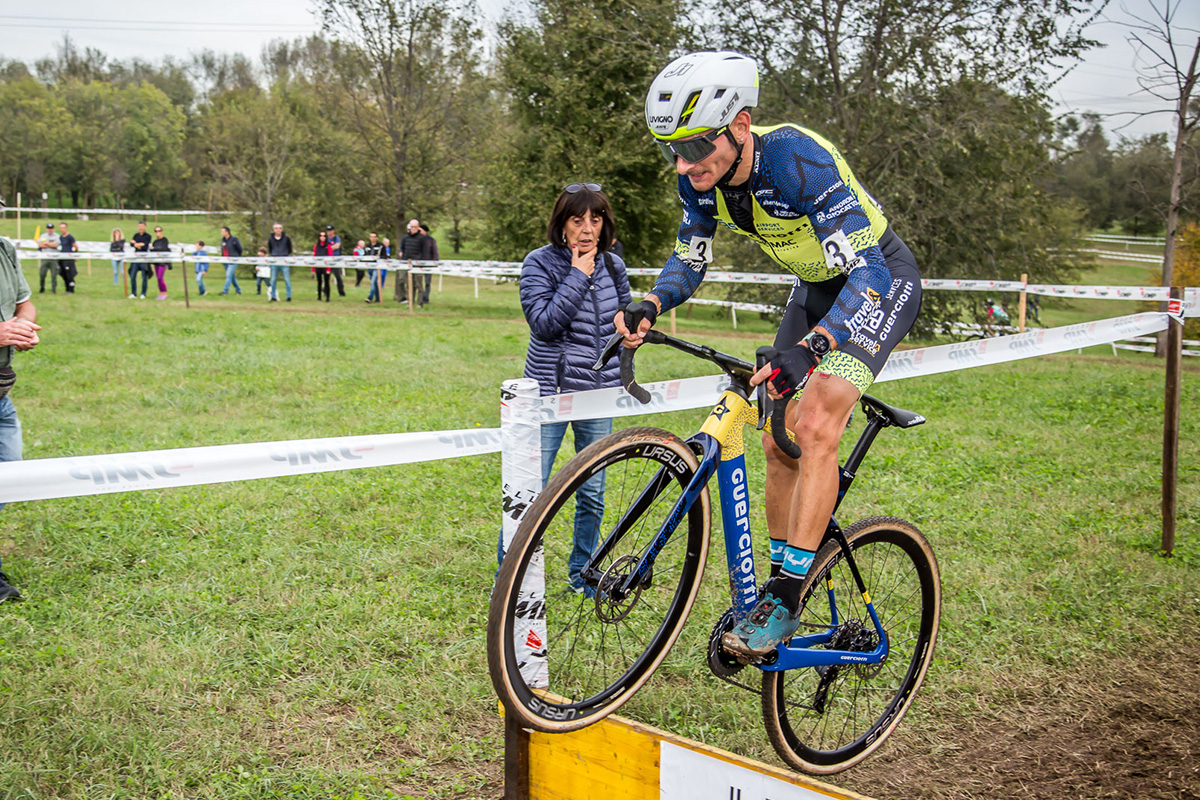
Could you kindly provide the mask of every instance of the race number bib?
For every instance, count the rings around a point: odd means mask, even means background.
[[[713,237],[694,237],[690,241],[687,260],[694,262],[706,264],[711,264],[713,259],[712,250]]]
[[[832,234],[821,242],[827,265],[832,270],[845,274],[860,266],[862,259],[856,252],[845,233],[839,230]]]

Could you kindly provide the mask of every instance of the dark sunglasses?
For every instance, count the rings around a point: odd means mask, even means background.
[[[680,158],[689,163],[697,163],[712,155],[716,148],[715,141],[727,130],[726,126],[689,139],[670,141],[656,140],[661,152],[668,162],[674,164],[676,157]]]
[[[584,189],[594,192],[602,192],[602,185],[598,183],[587,182],[585,183],[571,183],[564,187],[564,191],[569,194],[574,194]]]

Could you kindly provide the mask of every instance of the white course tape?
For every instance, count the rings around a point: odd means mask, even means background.
[[[217,483],[392,465],[499,452],[501,448],[501,429],[473,429],[226,445],[0,463],[0,503]],[[1002,363],[1150,335],[1166,329],[1170,316],[1160,312],[1147,313],[981,340],[894,352],[876,383]],[[722,374],[644,384],[653,400],[644,406],[620,387],[539,398],[535,406],[542,422],[626,416],[710,407],[729,384],[728,376]]]
[[[893,351],[875,383],[1002,363],[1108,343],[1164,330],[1168,323],[1168,315],[1160,312],[1148,312],[1128,316],[1049,329],[1041,329],[1020,334],[903,351]]]
[[[875,383],[936,374],[944,372],[991,365],[1094,346],[1157,332],[1166,328],[1169,315],[1159,312],[1148,312],[1129,316],[966,342],[893,352]],[[623,416],[710,407],[729,384],[728,376],[719,375],[645,384],[652,397],[651,403],[644,406],[621,387],[542,397],[541,418],[546,422]]]
[[[0,463],[0,503],[134,491],[386,466],[499,452],[501,448],[500,429],[475,429],[376,435],[213,446]]]
[[[729,384],[729,378],[723,374],[669,381],[649,383],[642,385],[651,395],[651,403],[644,405],[623,389],[618,387],[542,397],[540,411],[543,422],[628,416],[691,409],[711,406]]]

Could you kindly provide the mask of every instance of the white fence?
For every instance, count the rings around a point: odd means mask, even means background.
[[[1141,237],[1118,234],[1091,234],[1082,237],[1084,240],[1105,243],[1112,243],[1153,247],[1161,247],[1165,246],[1165,237]]]

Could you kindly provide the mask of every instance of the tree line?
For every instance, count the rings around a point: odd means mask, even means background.
[[[469,0],[323,0],[321,32],[305,39],[272,42],[257,59],[209,52],[155,63],[115,61],[65,40],[55,54],[29,66],[12,61],[0,65],[0,119],[6,120],[5,147],[0,149],[0,192],[39,197],[43,190],[75,205],[219,207],[249,212],[254,236],[278,217],[295,229],[372,227],[399,237],[408,218],[434,219],[440,239],[454,248],[472,238],[492,258],[516,259],[541,242],[551,202],[564,184],[577,180],[600,181],[613,201],[627,255],[634,266],[659,265],[672,247],[678,216],[674,174],[652,145],[642,118],[644,93],[656,71],[681,51],[700,47],[738,49],[759,61],[762,87],[755,124],[798,122],[834,140],[914,251],[926,276],[1068,280],[1077,261],[1069,257],[1072,241],[1083,227],[1115,225],[1152,232],[1164,188],[1153,179],[1167,142],[1160,136],[1109,144],[1097,119],[1054,120],[1046,93],[1060,69],[1092,45],[1084,30],[1103,6],[1102,0],[1053,0],[1034,6],[1003,0],[846,0],[817,4],[784,0],[715,0],[704,5],[675,0],[534,0],[492,32],[495,55],[484,59],[477,11]],[[717,261],[753,271],[765,265],[754,244],[725,237]],[[965,303],[946,294],[926,303]]]

